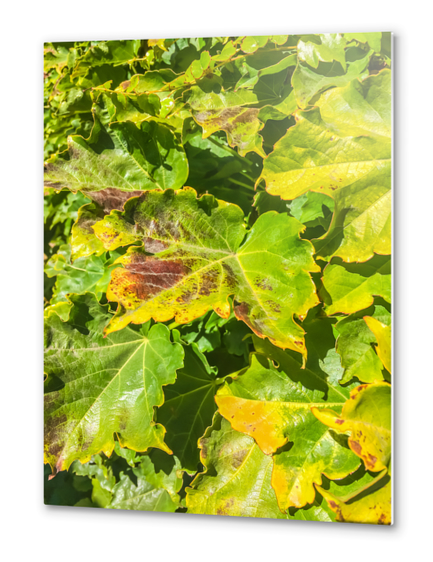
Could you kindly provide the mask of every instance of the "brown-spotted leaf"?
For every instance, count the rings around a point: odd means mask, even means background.
[[[363,460],[367,469],[376,472],[388,467],[391,457],[391,386],[385,382],[377,382],[369,385],[360,385],[351,391],[350,399],[344,405],[341,414],[331,410],[320,410],[316,408],[312,409],[313,414],[324,424],[339,432],[350,432],[349,443],[351,450]]]
[[[324,381],[318,381],[313,373],[303,370],[302,376],[296,367],[292,369],[288,363],[284,365],[285,371],[277,371],[270,361],[258,355],[253,355],[249,369],[223,386],[217,393],[216,400],[219,411],[230,423],[233,428],[252,437],[263,452],[269,455],[273,454],[272,485],[276,493],[280,509],[285,512],[291,507],[302,507],[315,501],[315,491],[314,484],[322,483],[322,473],[331,478],[343,478],[358,468],[360,461],[341,439],[315,418],[311,411],[313,407],[320,409],[331,407],[339,410],[345,402],[347,394],[346,389],[338,390],[329,385],[325,394],[329,399],[324,400],[323,385]]]
[[[136,241],[143,240],[144,246],[140,248],[134,247],[118,260],[124,267],[114,272],[107,293],[107,298],[120,304],[118,313],[107,328],[106,333],[115,332],[130,323],[142,323],[152,318],[162,322],[174,318],[177,323],[188,323],[212,309],[222,317],[228,317],[230,312],[229,297],[233,295],[238,304],[235,308],[237,318],[243,320],[259,337],[267,337],[277,346],[295,350],[305,355],[304,332],[294,320],[294,316],[303,317],[317,302],[315,288],[309,272],[319,270],[312,257],[313,248],[310,242],[299,239],[304,226],[288,215],[271,212],[261,215],[250,231],[246,231],[243,214],[239,207],[205,196],[197,200],[195,190],[187,189],[176,192],[171,190],[148,192],[128,203],[123,215],[115,211],[97,226],[101,240],[108,240],[108,245],[123,233],[135,233]]]

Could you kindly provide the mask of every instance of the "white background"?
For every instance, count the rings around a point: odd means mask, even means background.
[[[433,61],[432,22],[426,1],[397,2],[320,0],[301,1],[177,0],[148,1],[116,0],[44,1],[4,3],[1,10],[0,109],[1,194],[0,199],[1,291],[0,328],[1,332],[0,391],[1,439],[0,452],[1,552],[4,560],[56,559],[65,562],[76,560],[202,560],[243,561],[270,560],[335,561],[398,560],[426,560],[430,558],[432,457],[432,380],[431,279],[433,221],[431,167],[432,159],[432,72]],[[391,527],[303,523],[182,515],[165,515],[43,506],[42,473],[42,171],[42,50],[44,41],[120,39],[365,31],[392,31],[395,35],[394,66],[395,90],[395,336],[395,452],[393,468],[396,479],[395,498],[395,525]]]

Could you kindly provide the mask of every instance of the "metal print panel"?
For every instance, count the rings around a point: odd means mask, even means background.
[[[47,43],[44,50],[45,110],[45,504],[333,522],[391,524],[391,34],[374,32],[269,36]]]

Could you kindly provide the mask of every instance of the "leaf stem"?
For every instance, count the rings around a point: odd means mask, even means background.
[[[254,189],[254,185],[249,185],[232,178],[228,178],[228,180],[232,183],[248,188],[248,190],[250,190]]]

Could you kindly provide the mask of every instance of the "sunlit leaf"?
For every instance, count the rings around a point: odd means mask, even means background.
[[[105,307],[101,306],[90,293],[83,296],[71,296],[70,300],[75,304],[66,323],[55,314],[51,314],[46,321],[45,336],[45,370],[47,374],[45,401],[45,459],[52,467],[54,472],[68,468],[73,460],[88,461],[92,455],[102,451],[108,455],[114,450],[114,432],[123,446],[142,451],[154,446],[169,451],[164,441],[165,428],[154,422],[154,407],[162,405],[163,399],[162,385],[174,383],[176,376],[176,370],[182,366],[183,350],[180,344],[171,344],[168,329],[162,325],[155,325],[147,331],[137,332],[128,328],[108,337],[103,337],[102,330],[111,317]]]
[[[338,432],[350,432],[349,443],[351,450],[363,460],[367,469],[377,472],[389,465],[391,454],[391,386],[385,382],[378,382],[370,385],[362,385],[351,391],[351,396],[344,406],[341,415],[331,410],[324,410],[316,408],[312,409],[313,413],[320,421]]]
[[[268,337],[277,345],[305,353],[303,332],[294,320],[294,315],[305,316],[309,309],[318,302],[309,272],[319,270],[313,261],[311,244],[298,236],[303,227],[296,219],[271,212],[260,216],[248,234],[243,221],[243,214],[239,208],[207,196],[197,199],[193,189],[181,191],[148,192],[137,200],[131,200],[122,216],[114,210],[98,227],[98,235],[109,248],[121,232],[136,232],[137,241],[144,241],[144,248],[132,248],[116,262],[125,266],[114,271],[106,297],[122,306],[107,330],[107,334],[119,329],[131,322],[142,323],[153,317],[156,321],[165,321],[174,317],[177,323],[188,323],[213,308],[221,317],[228,317],[230,312],[229,296],[233,295],[238,304],[235,308],[237,318],[242,319],[259,337]]]

